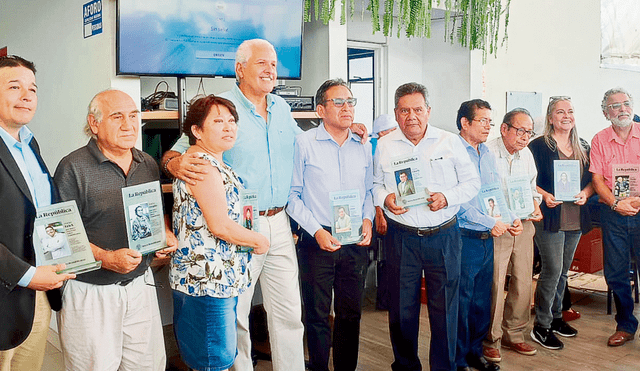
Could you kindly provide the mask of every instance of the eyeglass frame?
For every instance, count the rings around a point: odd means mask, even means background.
[[[627,100],[623,102],[610,104],[605,106],[605,108],[610,109],[616,110],[616,111],[622,108],[622,106],[624,106],[628,108],[633,106],[633,103],[629,100]],[[615,105],[619,105],[619,107],[614,107]]]
[[[492,119],[488,119],[484,118],[480,119],[473,118],[471,121],[473,122],[474,121],[480,122],[480,124],[486,127],[488,125],[491,127],[494,127],[495,125],[495,124]],[[488,121],[488,124],[484,123],[483,121]]]
[[[355,107],[357,104],[357,98],[353,97],[351,98],[334,98],[326,99],[322,102],[323,106],[326,102],[330,101],[334,104],[333,105],[339,108],[343,107],[345,103],[350,107]]]
[[[536,133],[532,130],[526,130],[522,128],[517,128],[512,125],[509,123],[504,123],[510,128],[512,128],[516,130],[516,134],[519,138],[520,137],[524,136],[525,133],[529,135],[530,138],[534,136],[535,136]]]

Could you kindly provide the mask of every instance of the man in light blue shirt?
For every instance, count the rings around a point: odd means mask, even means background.
[[[481,371],[495,371],[501,369],[497,364],[491,363],[484,358],[482,343],[489,329],[491,309],[491,286],[487,284],[493,280],[493,237],[498,237],[508,231],[513,235],[521,233],[521,221],[509,211],[506,204],[496,204],[496,200],[492,198],[494,209],[500,208],[501,212],[510,215],[509,220],[513,222],[513,227],[503,223],[499,217],[493,217],[482,211],[480,195],[470,201],[461,205],[458,218],[462,242],[458,328],[456,363],[458,370],[464,370],[470,366]],[[462,103],[458,111],[457,122],[461,140],[478,171],[483,186],[502,181],[497,169],[495,157],[484,144],[493,125],[491,117],[491,107],[487,101],[475,99]]]
[[[56,274],[65,268],[64,264],[53,266],[39,266],[33,244],[34,221],[36,216],[36,208],[50,205],[56,198],[49,173],[40,154],[38,145],[32,133],[26,126],[34,116],[37,106],[37,90],[34,64],[18,56],[0,57],[0,190],[0,221],[0,304],[0,370],[39,370],[42,366],[51,313],[51,309],[59,310],[61,305],[60,288],[65,280],[76,277],[72,274]]]
[[[236,75],[238,83],[233,89],[219,95],[232,101],[235,105],[239,116],[237,140],[233,148],[225,152],[224,160],[241,178],[247,189],[257,190],[259,207],[259,229],[270,241],[270,251],[266,254],[252,256],[251,275],[254,281],[260,280],[264,306],[269,318],[269,331],[273,368],[277,371],[304,370],[303,329],[301,318],[301,304],[296,253],[288,217],[283,210],[287,202],[293,170],[293,161],[295,136],[301,132],[291,115],[289,105],[279,96],[271,94],[277,78],[277,58],[273,46],[265,40],[255,39],[242,43],[236,54]],[[237,314],[238,338],[238,354],[232,369],[240,371],[253,371],[249,327],[249,313],[256,284],[252,284],[238,299]],[[192,184],[201,179],[199,174],[204,167],[202,161],[187,155],[179,155],[190,146],[184,135],[173,148],[164,155],[162,160],[163,170]]]
[[[353,122],[355,99],[343,80],[335,79],[324,82],[316,93],[317,113],[323,120],[323,124],[298,136],[296,140],[293,177],[287,212],[302,228],[298,244],[298,254],[304,302],[310,370],[328,371],[329,352],[333,345],[333,364],[335,370],[355,370],[357,365],[362,298],[367,260],[367,247],[371,242],[372,222],[375,212],[372,201],[373,169],[370,143],[362,144],[359,138],[349,129]],[[361,215],[361,241],[342,245],[337,237],[341,234],[350,234],[352,229],[360,226],[359,221],[354,219],[353,215]],[[331,201],[331,192],[347,191],[349,196],[358,195],[360,202],[342,204]],[[333,343],[329,321],[332,296],[332,290],[334,294],[335,320]],[[348,216],[347,210],[352,210],[352,217]]]

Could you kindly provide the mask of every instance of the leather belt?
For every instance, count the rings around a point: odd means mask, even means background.
[[[387,219],[389,223],[397,228],[411,233],[417,235],[421,237],[426,237],[431,236],[449,228],[457,223],[457,217],[455,216],[449,220],[437,226],[433,227],[413,227],[402,224],[395,221],[391,219]]]
[[[261,216],[265,216],[270,217],[275,215],[284,210],[284,207],[275,207],[267,210],[260,211],[259,214]]]
[[[484,240],[488,239],[492,237],[491,233],[486,231],[479,231],[462,228],[460,228],[460,231],[461,235],[466,237]]]
[[[126,286],[134,280],[134,278],[129,278],[131,279],[128,279],[114,283],[117,285],[124,286]]]

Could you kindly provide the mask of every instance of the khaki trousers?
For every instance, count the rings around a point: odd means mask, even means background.
[[[21,344],[14,348],[6,351],[0,351],[0,371],[29,371],[40,370],[42,366],[45,354],[46,342],[51,316],[51,309],[48,300],[44,291],[36,291],[35,311],[33,325],[32,329],[26,340]]]
[[[494,267],[492,291],[491,320],[489,333],[483,345],[494,348],[500,348],[502,340],[509,343],[524,343],[524,331],[530,320],[530,313],[532,282],[533,250],[533,237],[535,233],[535,229],[531,221],[523,222],[523,232],[517,237],[511,236],[508,232],[500,237],[494,239]],[[504,297],[504,287],[506,276],[509,266],[511,266],[511,275],[508,294]]]

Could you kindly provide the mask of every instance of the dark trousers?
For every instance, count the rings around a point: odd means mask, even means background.
[[[429,361],[431,370],[456,370],[455,360],[458,314],[460,263],[461,246],[460,233],[456,222],[450,227],[430,236],[421,236],[398,227],[396,223],[389,223],[388,233],[386,238],[387,258],[389,265],[389,324],[391,341],[395,359],[391,366],[393,371],[416,370],[422,369],[418,354],[419,319],[421,306],[420,300],[421,280],[424,272],[426,286],[431,334]]]
[[[622,216],[608,207],[601,207],[601,214],[604,260],[604,272],[607,283],[613,294],[616,307],[616,315],[617,329],[634,334],[638,327],[638,321],[633,314],[634,304],[630,283],[629,268],[631,254],[640,257],[640,215],[630,216]]]
[[[493,279],[493,238],[482,239],[465,236],[463,231],[461,239],[462,245],[460,283],[460,293],[458,315],[458,329],[456,363],[458,367],[468,367],[466,356],[482,357],[482,343],[488,332],[491,318],[491,283]]]
[[[344,245],[336,252],[328,252],[320,249],[314,237],[303,231],[298,244],[298,257],[304,306],[310,369],[316,371],[328,371],[328,365],[330,350],[333,345],[333,364],[336,371],[356,369],[358,356],[361,310],[368,257],[366,246]],[[332,341],[329,317],[333,289],[334,295],[335,322]]]

